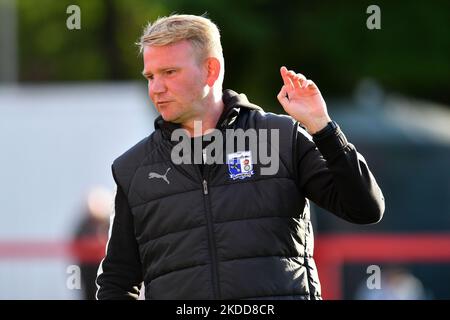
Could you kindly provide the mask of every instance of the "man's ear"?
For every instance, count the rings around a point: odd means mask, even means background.
[[[213,57],[210,57],[206,59],[207,77],[206,82],[209,87],[213,87],[216,81],[219,77],[221,66],[220,62],[217,58]]]

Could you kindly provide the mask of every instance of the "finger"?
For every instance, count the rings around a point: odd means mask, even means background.
[[[289,98],[286,90],[286,86],[282,86],[281,90],[280,91],[277,96],[278,101],[283,105],[284,103],[288,103],[289,102]]]
[[[288,74],[293,82],[296,89],[305,88],[307,84],[307,80],[305,76],[303,74],[299,73],[296,73],[292,70],[288,72]]]
[[[318,89],[317,85],[311,80],[307,80],[307,88],[310,89]]]
[[[302,87],[302,83],[301,85],[300,79],[297,75],[297,74],[292,71],[289,71],[289,76],[291,77],[291,81],[293,82],[295,90],[296,89],[301,89]]]
[[[289,75],[289,73],[285,66],[281,67],[280,71],[284,84],[287,87],[284,89],[290,90],[294,89],[294,85]]]
[[[299,80],[300,86],[301,88],[305,88],[307,85],[307,81],[308,81],[306,77],[302,74],[301,73],[297,73],[295,74],[295,78],[298,82]]]

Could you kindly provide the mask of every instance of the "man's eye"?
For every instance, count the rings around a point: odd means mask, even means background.
[[[167,70],[166,73],[168,75],[174,74],[176,71],[174,70]]]
[[[147,78],[149,80],[153,80],[154,76],[152,75],[148,75]]]

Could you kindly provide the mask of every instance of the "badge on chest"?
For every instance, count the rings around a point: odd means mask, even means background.
[[[230,176],[233,180],[239,179],[243,179],[251,177],[254,173],[252,159],[251,151],[241,151],[239,152],[227,154],[227,159],[228,169]]]

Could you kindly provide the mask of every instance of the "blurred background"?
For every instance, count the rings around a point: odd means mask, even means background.
[[[207,14],[221,29],[226,71],[224,87],[247,94],[250,100],[268,111],[284,113],[275,98],[282,84],[278,69],[282,64],[315,80],[327,102],[330,115],[340,124],[349,139],[365,157],[385,195],[386,213],[381,223],[371,226],[356,226],[339,220],[323,210],[313,206],[317,261],[325,299],[450,299],[450,51],[450,1],[345,1],[333,2],[248,0],[244,1],[168,0],[40,0],[0,0],[0,299],[92,299],[92,293],[86,284],[103,255],[114,190],[110,167],[115,158],[153,131],[153,120],[157,115],[147,95],[146,80],[141,76],[142,59],[135,44],[147,22],[172,13]],[[380,8],[380,29],[369,29],[367,8],[374,3]],[[378,266],[381,271],[381,289],[368,289],[369,266]],[[78,7],[80,14],[78,22],[73,15]],[[77,284],[79,274],[84,275],[81,286]],[[67,27],[78,23],[80,28]]]

